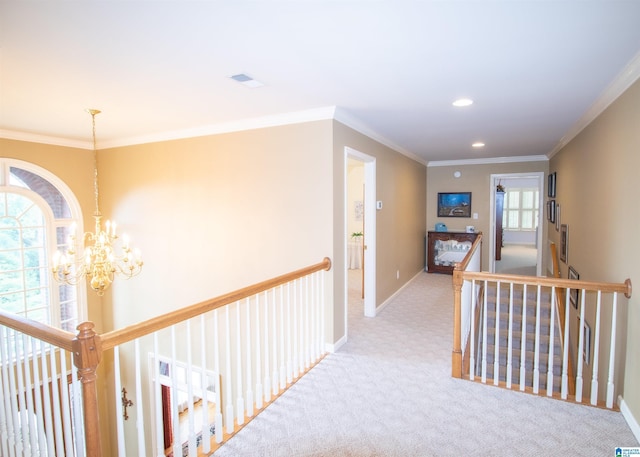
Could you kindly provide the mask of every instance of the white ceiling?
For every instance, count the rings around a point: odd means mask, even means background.
[[[640,42],[640,1],[399,1],[234,1],[51,1],[1,0],[0,9],[0,137],[29,139],[33,134],[51,137],[44,141],[90,145],[91,123],[85,108],[98,108],[103,112],[97,119],[98,147],[221,131],[235,128],[333,116],[424,162],[551,154],[587,120],[638,77]],[[263,82],[266,86],[250,90],[227,77],[243,72]],[[462,95],[476,101],[468,108],[453,108],[451,102]],[[479,140],[487,144],[483,150],[473,150],[470,143]]]

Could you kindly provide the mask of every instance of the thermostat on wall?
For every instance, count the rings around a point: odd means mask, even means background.
[[[377,210],[381,210],[383,206],[383,202],[382,201],[378,201],[377,200],[376,205]]]

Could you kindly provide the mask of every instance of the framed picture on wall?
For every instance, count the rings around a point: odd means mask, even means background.
[[[547,196],[550,198],[555,198],[556,196],[556,172],[548,174],[548,192]]]
[[[560,229],[561,221],[560,214],[561,216],[560,208],[560,204],[556,204],[555,216],[555,225],[556,231],[559,231]]]
[[[568,254],[568,224],[561,224],[560,229],[560,260],[567,264]]]
[[[449,193],[438,193],[437,212],[438,217],[462,217],[471,218],[471,192],[451,192]]]
[[[579,292],[579,288],[571,288],[570,293],[570,300],[574,308],[576,309],[578,308]],[[579,280],[579,275],[577,271],[571,266],[569,266],[568,273],[568,279],[575,280]]]
[[[548,210],[548,218],[549,222],[554,223],[556,222],[556,204],[555,200],[550,200],[547,202]]]

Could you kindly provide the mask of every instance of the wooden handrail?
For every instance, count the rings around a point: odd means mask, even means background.
[[[479,234],[472,244],[471,248],[462,261],[455,264],[453,275],[454,301],[454,341],[452,355],[452,377],[458,378],[462,378],[462,364],[463,360],[461,342],[461,293],[463,282],[463,275],[464,271],[468,266],[476,250],[481,249],[482,234]]]
[[[482,233],[479,233],[472,245],[468,253],[467,253],[462,261],[455,264],[454,270],[462,271],[466,270],[471,259],[475,251],[480,248],[482,241],[483,236]]]
[[[77,336],[73,333],[56,328],[16,315],[0,310],[0,324],[36,338],[68,351],[72,353],[73,347],[73,341]]]
[[[540,277],[526,276],[507,274],[499,274],[484,272],[466,272],[461,272],[465,280],[470,280],[474,279],[479,280],[497,281],[540,286],[565,288],[591,290],[599,290],[603,292],[614,292],[623,293],[625,297],[630,298],[632,293],[632,285],[630,279],[626,279],[624,283],[617,283],[597,282],[558,278]]]
[[[325,256],[322,262],[255,284],[169,313],[164,314],[119,330],[108,332],[101,335],[102,349],[107,350],[119,345],[125,343],[202,314],[279,286],[321,270],[331,270],[331,260]]]

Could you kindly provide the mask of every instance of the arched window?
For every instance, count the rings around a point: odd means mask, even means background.
[[[58,178],[46,170],[29,163],[12,159],[0,158],[0,309],[69,331],[74,331],[78,323],[86,318],[86,287],[83,281],[76,286],[57,283],[53,278],[50,267],[51,254],[64,244],[71,226],[75,222],[81,231],[82,220],[79,204],[69,188]]]

